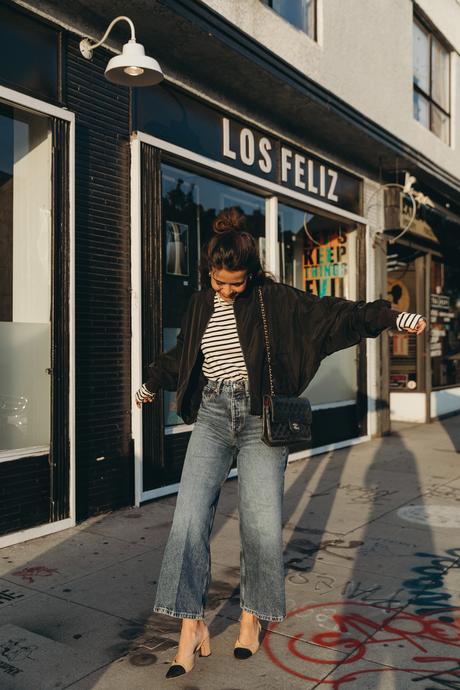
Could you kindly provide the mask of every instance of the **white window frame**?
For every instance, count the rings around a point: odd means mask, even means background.
[[[69,304],[69,434],[70,471],[69,478],[69,497],[70,517],[0,537],[0,548],[36,537],[55,532],[76,525],[75,512],[75,220],[74,216],[75,196],[75,115],[64,108],[53,105],[4,86],[0,86],[0,100],[17,107],[23,107],[41,114],[67,121],[69,125],[68,175],[69,187]],[[49,445],[3,451],[0,451],[0,463],[13,461],[26,457],[42,455],[50,452],[50,447]]]
[[[453,127],[452,123],[453,117],[453,104],[452,93],[453,85],[452,76],[453,68],[451,55],[452,51],[447,43],[437,32],[433,31],[427,23],[418,14],[414,12],[413,19],[413,26],[416,25],[429,36],[429,78],[430,92],[426,93],[423,89],[417,86],[414,81],[414,65],[412,65],[412,88],[413,94],[419,94],[428,102],[429,110],[429,126],[427,127],[413,115],[413,119],[421,125],[424,129],[429,131],[441,141],[443,141],[433,129],[432,124],[432,107],[436,108],[448,117],[448,142],[442,142],[451,148],[453,147]],[[447,80],[449,91],[449,111],[446,110],[432,98],[432,77],[433,73],[432,56],[432,41],[434,37],[446,52],[448,60],[448,73]]]

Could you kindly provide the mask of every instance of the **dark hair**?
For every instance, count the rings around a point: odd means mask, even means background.
[[[222,210],[213,221],[212,227],[214,233],[211,238],[205,245],[202,250],[199,269],[202,289],[211,285],[209,273],[213,268],[232,270],[247,270],[248,276],[252,276],[251,280],[252,284],[260,284],[268,280],[274,280],[273,276],[263,269],[260,258],[256,241],[252,234],[247,230],[246,217],[239,207],[230,207]]]

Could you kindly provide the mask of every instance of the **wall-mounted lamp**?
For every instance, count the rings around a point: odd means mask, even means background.
[[[147,86],[157,84],[165,78],[159,64],[155,59],[145,55],[144,47],[136,41],[134,24],[127,16],[118,16],[110,24],[101,40],[93,44],[87,37],[80,42],[80,50],[85,59],[91,59],[94,49],[98,47],[105,41],[113,27],[116,23],[123,20],[129,23],[131,30],[131,38],[128,43],[123,45],[122,53],[110,59],[105,70],[105,77],[111,82],[119,85],[130,86]]]

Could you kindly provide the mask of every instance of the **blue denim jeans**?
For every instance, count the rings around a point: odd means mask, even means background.
[[[153,611],[179,618],[203,618],[210,580],[211,566],[209,541],[220,492],[231,468],[235,453],[237,454],[239,526],[240,532],[240,607],[264,620],[281,621],[286,615],[285,602],[282,525],[282,508],[284,489],[284,474],[288,457],[288,447],[269,447],[261,440],[262,418],[249,414],[250,402],[248,383],[225,380],[209,380],[203,390],[202,400],[186,452],[172,525],[163,557]]]

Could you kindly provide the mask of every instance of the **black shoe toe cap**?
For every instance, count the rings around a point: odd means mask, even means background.
[[[184,667],[183,666],[178,664],[175,664],[169,667],[167,674],[166,672],[166,678],[170,678],[179,676],[185,673],[186,672]]]
[[[237,658],[242,659],[246,659],[253,655],[252,654],[251,650],[248,649],[243,647],[236,647],[238,648],[234,648],[234,656]]]

